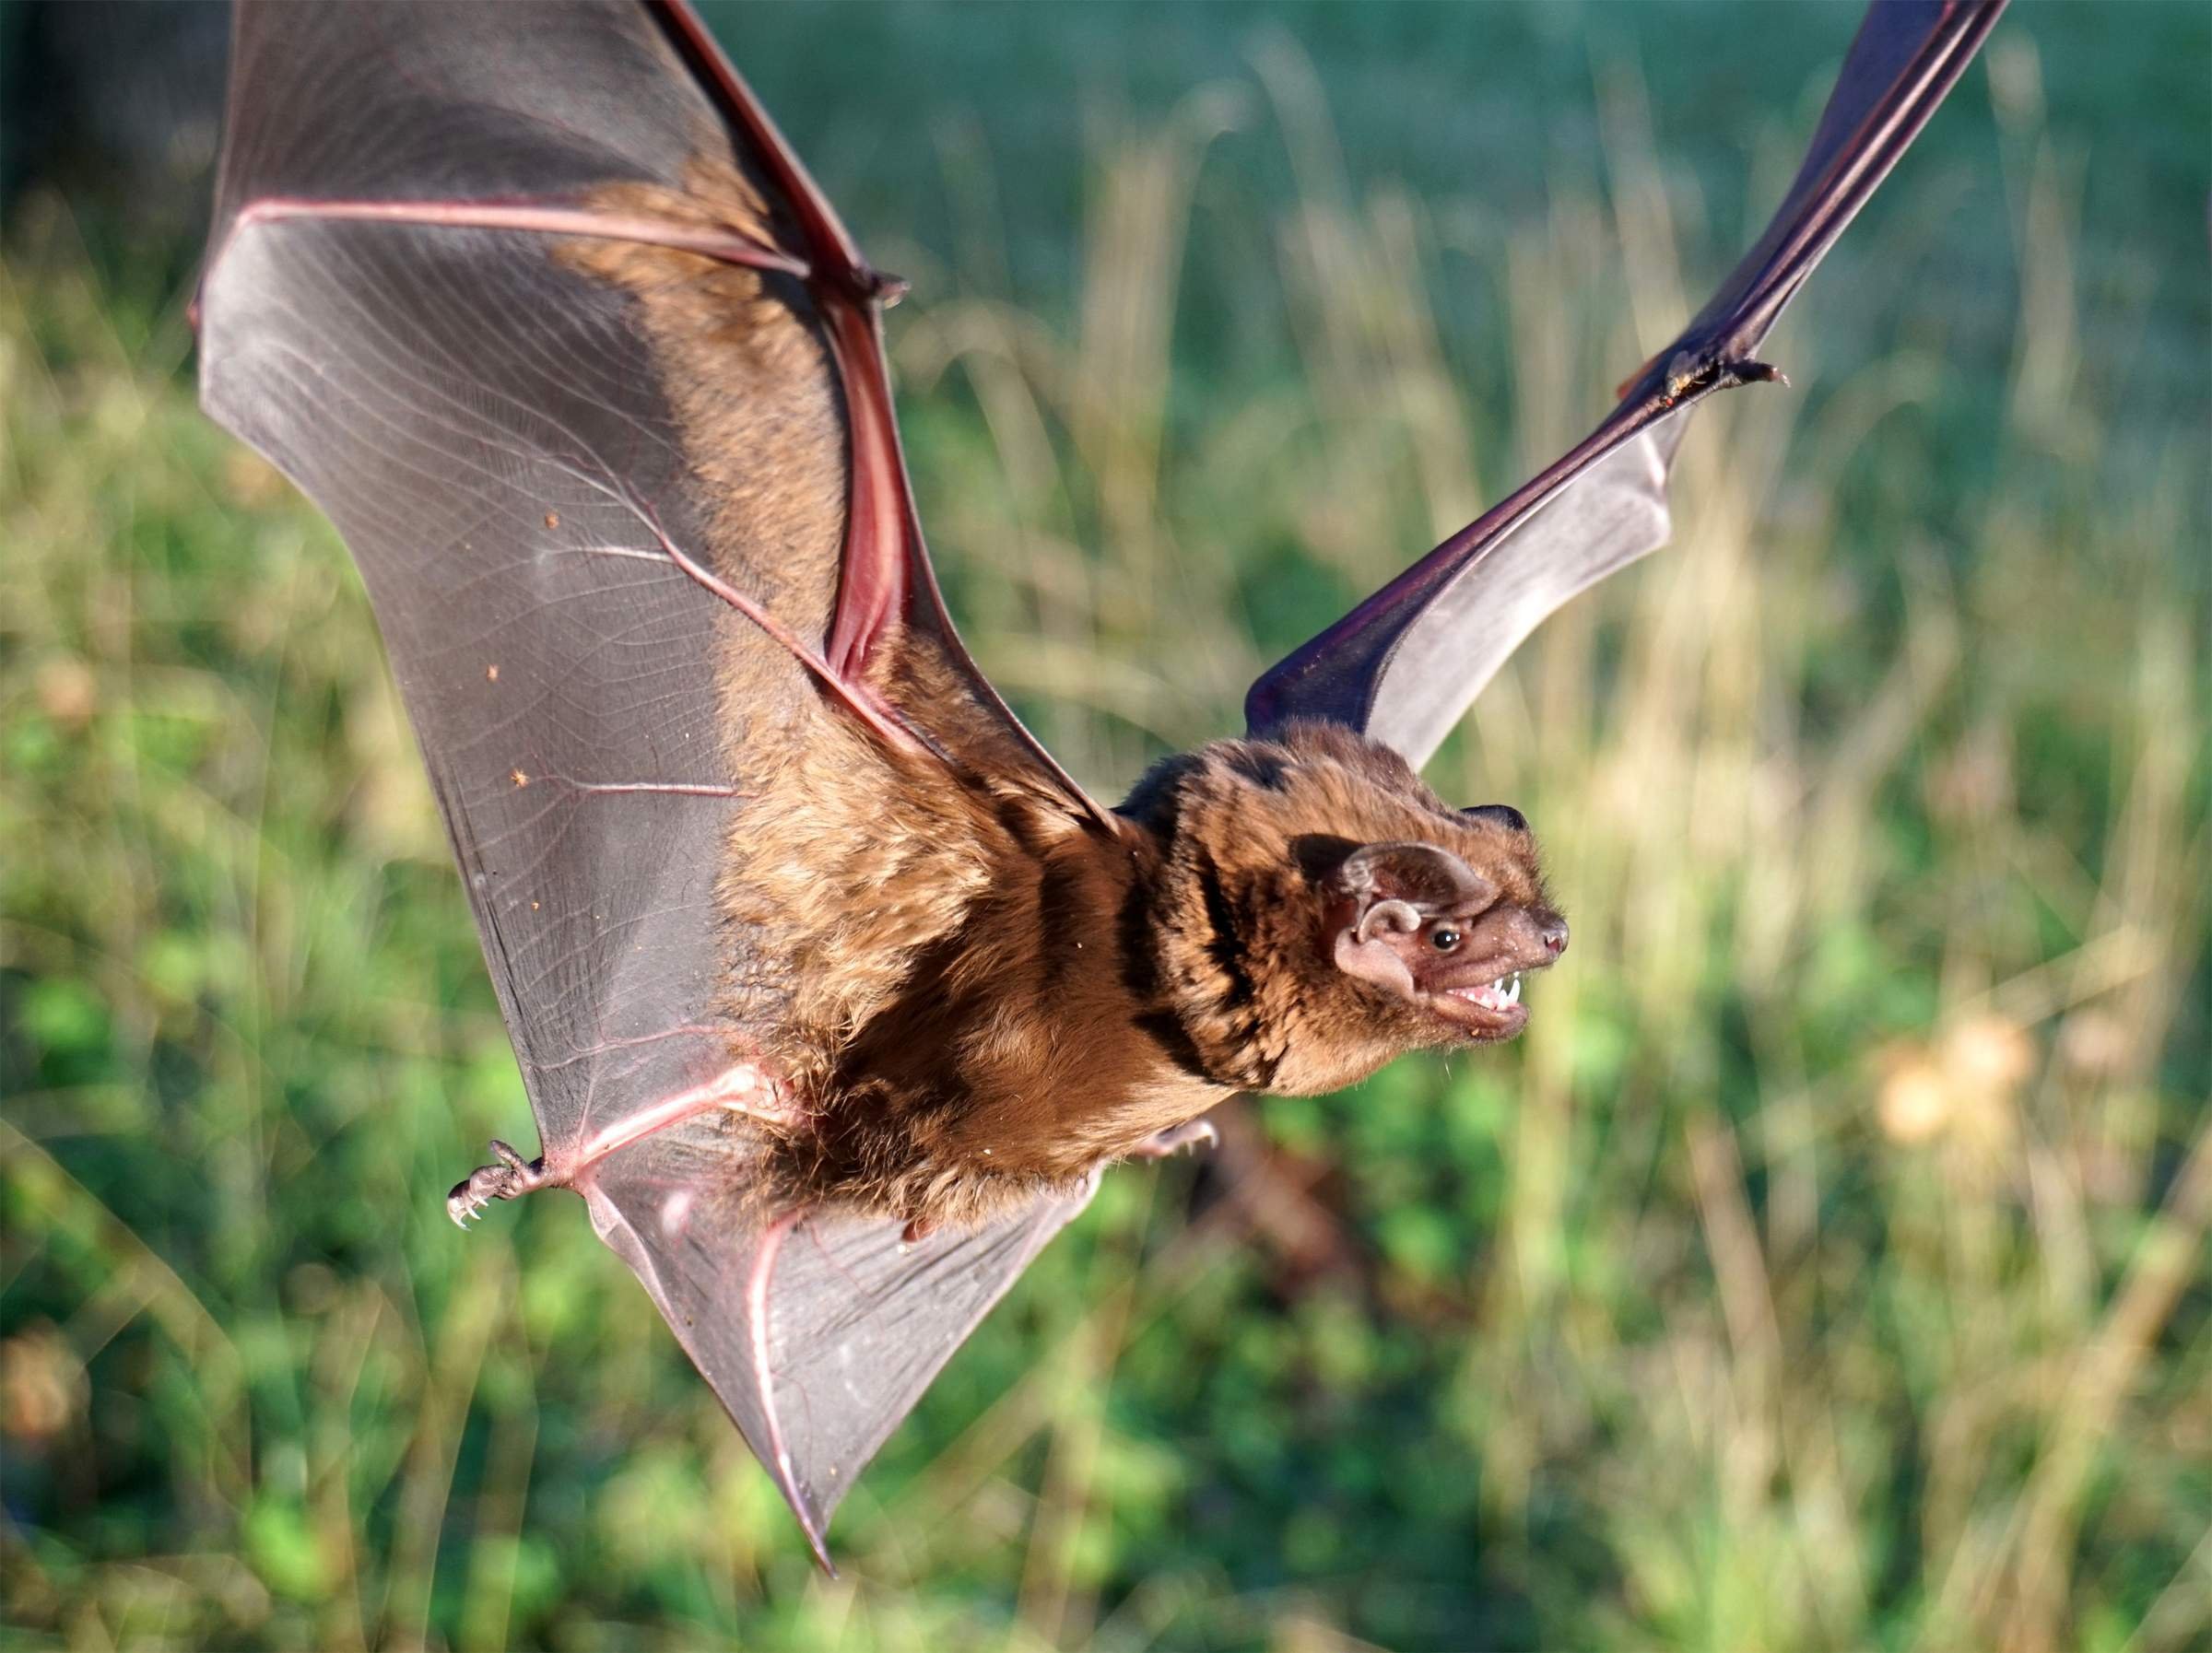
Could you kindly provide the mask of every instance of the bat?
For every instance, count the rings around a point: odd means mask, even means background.
[[[794,1511],[818,1560],[836,1504],[957,1346],[1116,1162],[1204,1144],[1208,1109],[1235,1093],[1313,1094],[1348,1085],[1406,1051],[1508,1040],[1527,1023],[1520,985],[1567,946],[1526,820],[1510,805],[1452,808],[1419,780],[1420,766],[1519,640],[1571,595],[1666,539],[1666,476],[1688,409],[1723,388],[1781,378],[1754,354],[1777,315],[1965,70],[2001,5],[1877,0],[1851,46],[1804,165],[1759,243],[1581,443],[1256,681],[1243,733],[1158,763],[1118,807],[1096,801],[1023,729],[959,643],[916,522],[885,363],[883,314],[901,285],[875,269],[699,19],[678,0],[300,6],[240,0],[213,231],[196,305],[203,406],[284,470],[335,523],[359,565],[453,847],[541,1137],[535,1159],[503,1144],[448,1197],[456,1222],[538,1188],[570,1188],[645,1288]]]

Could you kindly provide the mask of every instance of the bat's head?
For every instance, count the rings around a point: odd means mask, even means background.
[[[1440,1023],[1460,1040],[1486,1042],[1511,1038],[1525,1026],[1529,1012],[1521,1001],[1523,975],[1549,966],[1566,948],[1569,928],[1543,894],[1526,821],[1510,806],[1486,805],[1464,813],[1469,823],[1455,832],[1433,834],[1453,842],[1409,840],[1366,844],[1355,850],[1321,881],[1323,934],[1330,961],[1347,979],[1377,988]]]
[[[1300,722],[1272,740],[1225,741],[1156,768],[1123,808],[1159,834],[1169,849],[1159,902],[1159,976],[1206,1069],[1248,1088],[1294,1094],[1339,1088],[1410,1049],[1510,1039],[1527,1025],[1520,978],[1552,964],[1567,946],[1567,925],[1546,894],[1529,825],[1516,809],[1494,804],[1457,810],[1438,798],[1396,754],[1337,725]]]

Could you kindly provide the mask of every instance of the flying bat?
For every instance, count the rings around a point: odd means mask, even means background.
[[[1256,681],[1243,733],[1158,763],[1118,806],[1094,799],[1018,721],[959,643],[915,520],[885,364],[883,314],[900,285],[875,269],[695,14],[677,0],[302,6],[241,0],[212,240],[197,303],[202,403],[324,508],[358,558],[450,838],[540,1131],[535,1159],[504,1145],[449,1196],[456,1221],[541,1187],[581,1193],[598,1234],[634,1271],[795,1512],[818,1558],[836,1503],[957,1346],[1115,1162],[1202,1143],[1207,1110],[1233,1094],[1335,1091],[1408,1051],[1507,1040],[1526,1025],[1520,983],[1567,946],[1526,821],[1509,805],[1453,808],[1418,779],[1427,757],[1523,637],[1577,592],[1665,542],[1668,470],[1688,410],[1719,389],[1780,377],[1755,354],[1768,328],[1966,68],[2000,4],[1877,0],[1852,44],[1803,166],[1758,244],[1581,443]]]

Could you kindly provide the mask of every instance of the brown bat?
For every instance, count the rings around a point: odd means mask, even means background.
[[[1761,241],[1582,444],[1256,683],[1244,734],[1158,764],[1118,809],[1097,803],[1019,726],[958,641],[915,522],[882,354],[882,310],[893,297],[694,15],[678,4],[362,4],[240,5],[215,231],[198,306],[205,406],[282,466],[331,514],[361,565],[473,906],[543,1140],[534,1162],[506,1146],[449,1197],[456,1221],[538,1187],[577,1190],[778,1482],[820,1557],[830,1511],[955,1347],[1114,1162],[1203,1142],[1207,1110],[1233,1093],[1313,1094],[1349,1085],[1406,1051],[1510,1039],[1526,1024],[1520,982],[1567,945],[1526,823],[1512,807],[1452,808],[1417,771],[1519,639],[1573,593],[1665,541],[1666,475],[1687,409],[1718,388],[1779,377],[1752,354],[1774,318],[1963,71],[1998,8],[1934,0],[1877,5],[1852,47],[1806,163]]]

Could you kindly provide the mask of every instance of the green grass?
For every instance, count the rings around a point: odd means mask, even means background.
[[[182,294],[88,212],[34,197],[11,224],[0,298],[0,1596],[11,1647],[1024,1648],[2182,1649],[2212,1636],[2212,1001],[2205,243],[2206,14],[2022,6],[1773,343],[1797,389],[1741,393],[1702,415],[1678,470],[1677,546],[1547,625],[1430,770],[1449,796],[1512,799],[1535,821],[1578,939],[1517,1046],[1239,1115],[1217,1166],[1122,1170],[956,1361],[839,1517],[841,1581],[818,1578],[765,1479],[574,1202],[525,1201],[462,1237],[441,1195],[527,1108],[357,579],[329,528],[193,409]],[[1836,12],[1686,8],[1472,16],[1447,8],[1016,12],[849,11],[828,61],[811,13],[745,13],[742,58],[880,261],[918,280],[892,331],[924,512],[976,651],[1079,774],[1110,791],[1158,751],[1227,729],[1253,670],[1580,432],[1612,383],[1669,334],[1780,184],[1850,21]]]

